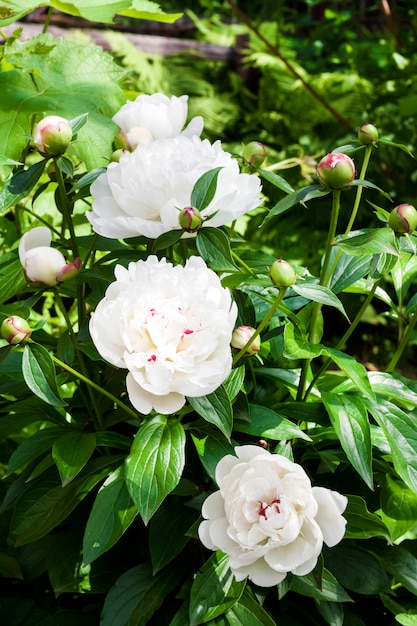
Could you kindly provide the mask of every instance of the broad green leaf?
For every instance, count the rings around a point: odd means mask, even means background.
[[[395,620],[400,624],[403,626],[417,626],[417,614],[411,613],[399,613],[395,615]]]
[[[91,563],[115,544],[129,527],[137,515],[137,510],[127,490],[124,471],[124,467],[120,466],[106,479],[98,492],[86,525],[83,543],[83,561],[86,565]]]
[[[126,482],[128,490],[145,524],[150,520],[165,498],[177,485],[181,477],[185,462],[185,433],[182,425],[177,419],[164,416],[157,415],[145,421],[136,434],[130,453],[126,459]]]
[[[112,470],[115,463],[120,464],[121,455],[110,455],[92,460],[82,472],[70,483],[63,487],[59,476],[56,470],[44,474],[26,487],[16,504],[11,526],[11,535],[16,546],[25,545],[45,536],[68,517],[73,510],[108,473]]]
[[[302,189],[294,191],[285,197],[272,207],[264,221],[264,225],[271,219],[285,212],[300,203],[305,206],[305,202],[316,197],[322,197],[331,193],[329,189],[324,188],[320,185],[311,185]]]
[[[345,537],[350,538],[367,539],[373,537],[383,537],[389,541],[391,537],[386,526],[379,516],[374,513],[369,512],[366,502],[360,496],[354,495],[349,495],[347,507],[343,515],[348,521],[346,529]]]
[[[3,215],[9,209],[25,198],[37,183],[42,175],[46,162],[46,160],[44,159],[28,167],[26,170],[20,170],[9,179],[0,192],[0,215]],[[0,135],[1,133],[1,126],[0,128]]]
[[[65,406],[66,403],[61,399],[57,384],[55,369],[52,359],[48,351],[41,345],[34,343],[27,343],[24,348],[22,364],[22,372],[26,383],[33,393],[46,402],[54,406]]]
[[[382,189],[373,183],[367,180],[357,179],[356,179],[352,181],[351,186],[355,186],[369,188],[376,190],[383,194],[389,200],[391,200],[391,196],[386,192]]]
[[[222,384],[231,402],[235,399],[241,388],[243,384],[245,376],[245,366],[241,364],[241,366],[234,368],[230,373],[227,379]]]
[[[254,169],[259,175],[262,178],[274,186],[288,194],[294,193],[294,190],[290,184],[282,177],[274,172],[259,168]]]
[[[417,525],[417,494],[406,486],[403,481],[396,480],[387,474],[384,484],[382,486],[380,499],[381,505],[381,516],[383,521],[389,530],[392,541],[396,541],[405,535]]]
[[[341,585],[354,592],[363,595],[372,595],[389,591],[390,585],[388,577],[380,562],[373,554],[362,548],[351,546],[338,545],[326,551],[326,565],[335,576]]]
[[[263,437],[275,440],[288,440],[296,438],[303,439],[307,441],[311,441],[310,437],[305,433],[295,424],[285,417],[273,410],[263,406],[254,404],[250,404],[250,422],[241,422],[238,420],[235,421],[234,427],[236,431],[241,432],[259,437]]]
[[[338,310],[348,319],[347,314],[342,303],[336,295],[332,291],[332,290],[318,284],[310,283],[300,281],[292,284],[292,290],[299,295],[309,300],[333,307]]]
[[[210,227],[205,227],[200,229],[197,233],[196,241],[197,249],[202,258],[216,271],[237,271],[238,269],[233,260],[228,238],[222,230]]]
[[[190,593],[190,601],[189,614],[190,626],[197,626],[210,620],[224,613],[234,605],[240,598],[245,587],[246,581],[237,582],[228,566],[229,559],[227,555],[220,552],[215,552],[196,575]]]
[[[170,497],[165,500],[153,517],[150,523],[149,540],[149,545],[153,574],[155,574],[173,560],[182,550],[191,538],[186,533],[197,521],[199,517],[199,512],[187,506],[184,498],[176,498]]]
[[[350,597],[332,573],[325,568],[323,568],[320,589],[318,586],[313,573],[302,576],[294,576],[292,577],[290,589],[299,594],[311,597],[317,600],[322,600],[336,602],[347,602],[352,601]]]
[[[236,326],[244,325],[253,326],[256,324],[256,314],[254,306],[252,300],[248,294],[238,289],[233,289],[232,294],[233,298],[236,303],[238,307],[238,316],[236,322]]]
[[[222,167],[217,167],[204,173],[196,182],[191,194],[191,206],[199,211],[203,211],[210,203],[214,197],[216,192],[218,175]]]
[[[342,604],[333,602],[323,601],[318,601],[317,606],[318,610],[330,626],[343,626],[344,620],[344,608]]]
[[[18,259],[14,262],[9,264],[5,267],[1,267],[0,280],[0,304],[12,298],[17,294],[24,289],[27,283],[24,275],[22,265]]]
[[[33,461],[46,452],[51,450],[54,442],[66,432],[66,429],[58,427],[52,427],[48,428],[45,428],[35,433],[27,439],[23,440],[10,457],[8,464],[8,474],[11,474],[25,466],[29,463]]]
[[[407,379],[396,373],[390,373],[378,371],[372,371],[367,374],[371,384],[371,385],[375,393],[383,396],[394,401],[407,409],[411,409],[417,406],[417,393],[411,389],[409,382]]]
[[[370,428],[367,411],[360,399],[346,394],[335,394],[331,392],[322,393],[322,398],[327,410],[333,426],[345,453],[350,462],[362,478],[369,488],[373,490],[372,455]]]
[[[183,229],[174,229],[176,230],[171,230],[160,235],[154,242],[152,248],[152,253],[169,247],[176,243],[180,240],[184,233]]]
[[[215,481],[215,470],[218,463],[225,455],[230,454],[234,455],[234,449],[232,445],[218,430],[210,429],[209,432],[205,429],[199,429],[193,426],[191,430],[191,436],[201,462],[205,470],[210,477]]]
[[[209,422],[217,426],[228,440],[232,431],[233,419],[233,415],[231,403],[227,394],[222,385],[215,392],[201,397],[187,397],[190,404],[199,415]]]
[[[329,285],[333,293],[338,294],[346,289],[368,274],[370,266],[370,259],[366,256],[361,257],[359,256],[356,257],[350,256],[341,251],[336,245],[331,250],[330,265],[332,267],[337,254],[338,258],[337,263],[332,272]]]
[[[246,587],[240,599],[223,615],[219,619],[220,621],[215,620],[208,622],[208,626],[213,626],[218,623],[221,626],[240,626],[244,625],[257,626],[276,626],[276,623],[259,602],[258,602],[250,588]]]
[[[375,420],[382,429],[387,439],[390,446],[394,466],[399,475],[409,488],[415,493],[417,493],[417,425],[415,417],[406,413],[389,401],[382,403],[369,403],[369,409]]]
[[[163,571],[153,576],[150,563],[142,563],[121,575],[110,590],[105,599],[100,622],[100,626],[111,626],[134,625],[141,626],[147,624],[155,612],[161,605],[165,598],[177,585],[179,581],[177,568],[173,568],[168,572]]]
[[[392,229],[384,227],[385,228],[369,229],[353,233],[346,239],[337,242],[337,246],[349,255],[358,256],[364,256],[384,253],[389,255],[400,256],[395,245],[395,234]]]
[[[72,481],[86,465],[96,447],[96,438],[94,433],[84,433],[77,431],[75,432],[69,432],[63,435],[54,442],[52,448],[52,456],[57,467],[60,475],[63,487]]]

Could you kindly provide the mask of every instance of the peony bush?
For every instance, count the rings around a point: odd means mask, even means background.
[[[415,381],[401,365],[415,343],[417,261],[416,208],[405,198],[393,210],[391,198],[368,178],[368,166],[376,151],[409,149],[388,139],[372,124],[359,121],[357,137],[318,158],[312,183],[294,188],[276,172],[280,167],[257,137],[232,155],[219,138],[205,138],[203,118],[188,119],[188,95],[139,94],[128,101],[119,84],[121,74],[116,62],[91,46],[84,65],[85,48],[43,34],[27,44],[15,34],[4,49],[4,97],[23,98],[15,110],[30,107],[0,162],[5,173],[0,194],[2,214],[15,235],[4,243],[0,264],[0,422],[1,468],[0,623],[17,625],[94,623],[102,626],[295,625],[361,626],[372,623],[413,625],[417,611],[417,391]],[[282,259],[281,214],[308,208],[312,224],[318,214],[328,227],[310,267],[301,266],[298,254]],[[395,334],[395,349],[387,352],[385,338],[375,348],[384,364],[376,368],[350,347],[371,315]],[[53,98],[45,86],[49,75],[77,81],[76,99],[66,87]],[[68,76],[67,59],[77,59],[78,76]],[[125,11],[144,17],[135,5]]]

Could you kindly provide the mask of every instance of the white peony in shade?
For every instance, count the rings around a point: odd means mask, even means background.
[[[342,514],[347,504],[347,498],[339,493],[320,487],[312,487],[309,478],[301,466],[280,455],[272,454],[257,446],[248,445],[234,448],[237,456],[227,455],[217,464],[216,479],[220,489],[209,496],[203,504],[202,513],[204,519],[198,530],[201,542],[210,550],[220,550],[229,555],[229,565],[235,577],[239,581],[247,577],[259,586],[269,587],[280,583],[290,571],[296,575],[305,575],[314,569],[324,541],[329,547],[336,545],[344,537],[346,521]]]
[[[86,214],[95,232],[109,238],[127,238],[141,235],[154,239],[166,232],[179,228],[179,210],[191,205],[191,194],[196,181],[207,171],[220,167],[216,192],[211,202],[202,212],[202,217],[215,216],[203,224],[215,227],[227,224],[261,204],[261,185],[257,176],[240,173],[237,161],[222,149],[219,141],[212,144],[207,140],[201,140],[197,137],[178,136],[170,139],[160,139],[122,156],[119,163],[110,163],[107,170],[91,186],[91,194],[94,199],[91,212]]]
[[[194,117],[184,129],[188,111],[188,95],[183,95],[179,97],[174,96],[170,98],[160,92],[150,95],[142,94],[133,101],[129,101],[111,118],[120,128],[126,137],[131,148],[135,148],[139,145],[145,145],[157,139],[174,137],[181,134],[190,137],[194,135],[200,136],[204,124],[202,116]]]
[[[118,265],[115,270],[116,280],[108,287],[104,299],[100,301],[91,319],[90,332],[94,343],[101,356],[115,366],[128,370],[126,381],[129,398],[135,408],[142,414],[147,414],[153,409],[161,413],[168,414],[178,411],[185,403],[185,396],[196,397],[207,395],[217,389],[230,373],[232,362],[230,341],[238,311],[228,289],[223,288],[217,275],[198,257],[191,257],[184,266],[174,266],[164,259],[160,260],[155,256],[150,256],[147,260],[129,264],[128,269]]]

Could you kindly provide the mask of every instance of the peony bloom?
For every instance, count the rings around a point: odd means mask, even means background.
[[[288,572],[298,575],[304,575],[312,571],[316,564],[324,542],[329,547],[336,545],[344,536],[346,521],[342,516],[347,504],[347,498],[336,492],[322,487],[312,487],[309,478],[301,466],[277,454],[272,454],[259,446],[247,445],[235,448],[236,456],[228,455],[221,459],[216,468],[216,480],[220,489],[209,496],[203,504],[202,514],[205,519],[199,526],[199,537],[203,544],[211,550],[220,550],[229,555],[229,565],[236,579],[241,582],[247,575],[256,585],[267,587],[275,585],[282,581]]]
[[[148,414],[152,409],[167,414],[178,411],[185,404],[185,396],[196,397],[203,396],[212,392],[221,385],[230,372],[232,363],[230,341],[237,314],[237,309],[231,298],[229,290],[222,287],[220,279],[199,257],[191,257],[184,266],[174,266],[164,259],[160,260],[155,256],[150,256],[147,260],[129,264],[128,269],[118,265],[115,270],[116,280],[108,287],[104,299],[100,301],[91,319],[90,332],[94,343],[102,357],[115,366],[129,370],[126,381],[129,398],[134,407],[142,414]]]
[[[78,257],[73,263],[67,263],[64,256],[59,250],[50,247],[51,241],[51,234],[49,229],[45,227],[36,227],[24,234],[19,243],[19,257],[28,281],[53,286],[60,282],[74,277],[79,271],[81,267],[81,261]]]
[[[131,150],[140,145],[146,145],[156,139],[171,138],[182,134],[189,137],[194,135],[200,136],[204,122],[201,116],[194,117],[184,130],[188,109],[188,95],[178,97],[174,96],[170,98],[160,92],[152,95],[140,95],[133,101],[128,101],[112,119],[120,128],[126,140],[127,145]]]
[[[166,232],[179,228],[179,209],[191,206],[191,193],[196,182],[204,173],[217,167],[222,167],[219,173],[216,193],[210,204],[200,213],[204,219],[216,213],[205,225],[220,226],[231,222],[243,214],[260,205],[260,183],[258,177],[240,173],[238,163],[227,153],[222,150],[219,140],[212,145],[208,140],[180,136],[170,139],[161,139],[130,153],[122,155],[119,163],[110,163],[106,171],[91,186],[91,193],[94,198],[92,211],[86,214],[95,232],[108,238],[127,238],[142,235],[154,239]]]

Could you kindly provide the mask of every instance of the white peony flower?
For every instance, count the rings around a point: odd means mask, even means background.
[[[171,139],[162,139],[121,156],[119,163],[110,163],[107,170],[91,185],[91,193],[94,199],[92,212],[87,213],[87,217],[96,233],[111,238],[127,238],[142,235],[154,239],[165,232],[179,228],[179,209],[190,206],[192,190],[196,182],[204,173],[217,167],[222,167],[219,173],[216,192],[211,202],[201,213],[204,218],[217,214],[205,224],[216,227],[229,223],[259,205],[261,185],[257,176],[240,173],[238,163],[227,153],[223,151],[219,141],[214,143],[194,137],[179,136]]]
[[[59,282],[74,277],[79,271],[81,267],[81,261],[78,257],[73,263],[67,263],[64,256],[59,250],[50,247],[51,241],[51,234],[49,229],[45,227],[36,227],[24,234],[19,243],[19,258],[28,281],[53,286]]]
[[[142,414],[148,414],[152,408],[161,413],[169,414],[179,410],[185,404],[185,396],[198,397],[211,393],[220,386],[230,372],[232,363],[230,341],[237,314],[237,309],[228,289],[223,288],[217,275],[198,257],[191,257],[184,266],[174,266],[164,259],[160,260],[155,256],[150,256],[147,260],[129,264],[128,269],[118,265],[115,270],[116,281],[109,285],[103,300],[97,306],[90,323],[90,333],[99,353],[111,364],[129,370],[126,381],[129,398],[135,408]]]
[[[234,448],[237,456],[227,455],[217,464],[216,479],[220,489],[209,496],[203,504],[202,514],[205,519],[199,526],[199,536],[202,543],[211,550],[221,550],[229,555],[229,565],[236,579],[240,581],[247,576],[257,585],[267,587],[279,584],[290,571],[296,575],[305,575],[314,569],[324,542],[330,547],[338,543],[344,536],[346,521],[342,516],[347,504],[347,498],[336,492],[322,487],[312,487],[309,478],[301,466],[280,455],[272,454],[259,446],[246,445]]]
[[[200,136],[204,124],[202,116],[194,117],[184,130],[188,109],[188,95],[178,97],[174,96],[170,98],[160,92],[152,95],[140,95],[133,101],[129,101],[111,118],[120,127],[126,138],[129,146],[132,150],[139,145],[146,145],[156,139],[169,138],[182,134],[190,137],[194,135]]]

